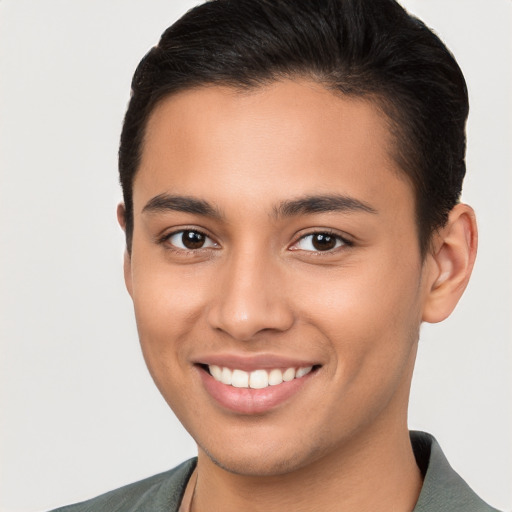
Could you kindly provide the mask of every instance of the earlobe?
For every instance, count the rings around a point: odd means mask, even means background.
[[[431,323],[440,322],[449,316],[457,304],[469,281],[475,260],[477,248],[477,229],[475,215],[472,208],[464,204],[458,204],[451,210],[447,224],[436,233],[432,253],[427,257],[431,260],[427,278],[429,280],[426,299],[424,303],[422,320]]]

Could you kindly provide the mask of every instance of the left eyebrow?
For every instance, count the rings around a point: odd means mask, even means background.
[[[181,196],[165,194],[161,194],[154,197],[147,202],[142,211],[143,212],[154,213],[158,212],[175,211],[193,214],[218,219],[222,218],[222,215],[218,208],[204,200],[186,196]]]
[[[297,199],[284,201],[274,208],[274,214],[276,218],[283,217],[289,217],[299,215],[332,212],[363,212],[373,214],[378,214],[377,210],[368,204],[352,197],[334,194],[336,195],[314,195],[301,197]]]

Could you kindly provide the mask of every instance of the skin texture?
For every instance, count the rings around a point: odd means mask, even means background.
[[[188,90],[169,97],[157,106],[149,120],[140,168],[134,182],[134,227],[132,253],[125,258],[125,279],[133,300],[142,349],[152,377],[167,402],[199,445],[198,479],[192,510],[412,510],[420,490],[421,478],[411,450],[406,423],[408,398],[421,321],[437,322],[448,316],[465,288],[476,253],[476,226],[471,208],[457,204],[447,225],[434,236],[432,252],[422,262],[418,244],[413,190],[390,156],[393,143],[384,118],[369,100],[338,97],[312,81],[282,81],[248,92],[217,86]],[[254,355],[285,358],[317,365],[297,392],[280,404],[258,413],[240,413],[224,408],[205,390],[200,363],[212,357],[243,359]],[[283,215],[281,203],[318,195],[343,196],[363,203],[369,208],[313,212],[301,210]],[[206,201],[211,207],[207,215],[146,206],[164,194]],[[191,250],[181,247],[181,234],[169,236],[186,229],[206,234],[204,247]],[[330,233],[338,242],[333,250],[319,251],[311,244],[313,232]],[[124,225],[123,205],[118,209],[119,222]]]

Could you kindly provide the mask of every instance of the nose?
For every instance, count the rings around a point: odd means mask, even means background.
[[[213,329],[222,331],[238,341],[250,341],[258,334],[264,332],[284,332],[292,326],[294,318],[291,306],[288,300],[283,280],[283,271],[278,264],[255,254],[245,254],[232,257],[223,267],[218,277],[220,281],[215,289],[215,295],[210,304],[208,315],[208,322]]]

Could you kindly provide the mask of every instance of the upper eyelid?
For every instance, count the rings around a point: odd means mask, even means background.
[[[289,247],[297,244],[301,240],[309,236],[313,236],[316,234],[327,234],[341,240],[346,245],[353,245],[353,240],[347,235],[341,234],[332,229],[326,228],[320,228],[314,229],[312,229],[298,234],[294,238]],[[220,245],[216,238],[206,230],[198,227],[188,226],[182,226],[184,227],[175,228],[168,232],[166,232],[161,235],[156,237],[156,241],[161,242],[168,241],[172,236],[186,231],[190,231],[199,233],[210,239],[214,244]]]
[[[175,229],[156,238],[155,241],[158,245],[162,246],[166,251],[174,253],[181,256],[188,255],[188,256],[204,254],[204,251],[218,250],[220,247],[217,241],[212,237],[200,229],[194,228],[185,228]],[[170,239],[175,236],[187,231],[199,233],[209,240],[213,244],[206,247],[193,248],[191,249],[180,247],[171,242]]]
[[[334,230],[327,228],[314,229],[310,231],[304,232],[297,235],[292,243],[292,245],[309,236],[312,236],[316,234],[326,234],[337,238],[347,244],[352,244],[354,243],[351,237],[345,234],[342,234]]]
[[[179,233],[182,233],[186,231],[197,232],[213,241],[213,242],[218,243],[212,235],[208,231],[201,228],[196,227],[192,227],[184,226],[186,227],[174,228],[169,231],[165,231],[161,234],[156,237],[156,241],[164,242],[164,241],[168,240],[173,236]]]
[[[338,233],[332,231],[328,229],[318,229],[304,234],[296,238],[294,242],[289,246],[287,250],[299,253],[312,257],[333,257],[353,247],[354,243],[351,239]],[[342,242],[340,245],[331,249],[322,251],[320,250],[309,250],[296,247],[299,242],[304,239],[315,234],[327,234],[334,237]]]

